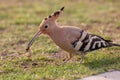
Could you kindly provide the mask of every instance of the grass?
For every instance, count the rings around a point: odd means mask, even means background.
[[[97,34],[107,39],[111,39],[120,44],[120,11],[119,13],[120,5],[119,0],[96,0],[98,1],[90,0],[78,0],[76,1],[72,0],[58,1],[54,0],[52,1],[44,0],[37,1],[39,0],[33,0],[35,1],[29,0],[11,0],[11,3],[7,0],[1,0],[0,3],[0,80],[73,80],[100,73],[103,72],[111,70],[120,70],[120,49],[119,47],[115,47],[104,49],[99,50],[91,52],[87,55],[88,59],[88,63],[87,61],[83,64],[79,64],[80,58],[80,56],[77,56],[64,65],[58,66],[55,64],[61,63],[63,58],[64,59],[66,55],[65,52],[61,51],[48,36],[44,35],[40,36],[35,42],[32,47],[32,59],[28,59],[24,56],[25,52],[25,49],[27,44],[37,30],[40,23],[42,19],[61,7],[65,5],[65,10],[64,12],[59,19],[59,24],[62,25],[66,25],[77,26],[87,31],[87,32]]]

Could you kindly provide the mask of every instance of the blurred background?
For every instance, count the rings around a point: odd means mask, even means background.
[[[27,44],[33,36],[36,31],[37,31],[38,27],[42,20],[43,19],[55,11],[60,9],[61,7],[65,6],[65,9],[63,13],[59,18],[58,23],[59,25],[63,25],[76,26],[87,31],[87,32],[95,34],[102,36],[106,39],[110,39],[120,44],[120,0],[0,0],[0,60],[0,69],[1,79],[5,80],[9,78],[13,80],[14,77],[16,72],[23,74],[22,72],[26,66],[26,64],[30,66],[32,63],[26,61],[26,58],[22,58],[24,57],[25,49]],[[49,59],[46,58],[46,56],[50,57],[48,56],[52,55],[48,53],[61,53],[61,49],[58,48],[48,36],[44,35],[41,35],[35,42],[32,47],[33,56],[33,60],[39,63],[39,65],[41,60],[43,65],[49,63]],[[109,49],[105,49],[93,52],[91,53],[103,53],[103,54],[98,55],[96,54],[96,57],[100,55],[100,58],[111,59],[111,63],[106,64],[106,59],[103,63],[105,62],[103,65],[107,65],[116,62],[117,63],[112,65],[111,64],[111,68],[115,68],[120,69],[120,65],[117,62],[120,63],[119,57],[118,54],[120,54],[120,48],[107,48]],[[93,73],[97,73],[97,71],[94,72],[89,74],[85,71],[83,71],[83,75],[79,72],[75,75],[73,71],[73,77],[72,74],[69,74],[69,70],[67,73],[64,73],[64,69],[62,74],[62,70],[60,74],[55,73],[56,75],[52,74],[50,79],[54,79],[57,75],[58,77],[60,76],[63,80],[63,75],[65,75],[65,80],[68,79],[66,76],[70,78],[75,79],[75,77],[81,78],[82,77],[93,74]],[[37,78],[35,79],[40,79],[37,75],[37,77],[33,76],[33,78],[31,77],[27,77],[30,76],[32,71],[29,74],[29,70],[27,74],[24,73],[24,77],[22,78],[23,75],[20,77],[15,78],[16,80],[20,79],[21,80],[26,79],[24,80],[32,79]],[[116,53],[116,55],[110,57],[104,53]],[[13,75],[8,75],[8,78],[5,78],[4,74],[6,74],[5,72],[9,73],[13,72]],[[46,79],[46,75],[50,75],[49,71],[43,75],[39,73],[38,75],[42,75]],[[90,60],[93,61],[97,58],[95,58],[94,55],[88,55],[89,59],[91,56],[94,57]],[[118,57],[113,62],[112,59]],[[43,61],[48,60],[48,62],[43,63],[45,62]],[[17,69],[14,70],[14,69],[17,65]],[[101,66],[101,63],[98,65],[97,66]],[[56,67],[56,65],[54,69],[58,69]],[[101,69],[104,71],[103,67]],[[106,70],[109,68],[107,67],[108,68],[104,70]],[[52,61],[51,58],[50,61]],[[33,69],[36,70],[36,68]],[[42,55],[42,60],[41,58]],[[78,69],[80,68],[75,68]]]

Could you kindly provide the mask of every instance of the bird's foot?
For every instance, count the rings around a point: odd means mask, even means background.
[[[81,64],[85,63],[84,62],[84,59],[81,58],[80,63]]]
[[[63,65],[68,62],[71,58],[69,58],[65,59],[62,63],[56,65],[59,65],[57,66]]]
[[[83,63],[88,62],[88,60],[86,56],[84,55],[82,55],[81,58],[80,63],[83,64]]]

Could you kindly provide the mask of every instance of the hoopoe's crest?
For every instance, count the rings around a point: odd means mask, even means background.
[[[64,7],[61,8],[61,9],[57,11],[45,18],[44,18],[39,27],[41,28],[39,29],[43,32],[41,33],[49,34],[49,31],[53,30],[55,25],[56,25],[56,21],[57,19],[60,15],[64,9]]]
[[[61,8],[61,9],[57,11],[50,15],[46,18],[43,20],[51,20],[55,21],[57,19],[64,9],[64,7]]]

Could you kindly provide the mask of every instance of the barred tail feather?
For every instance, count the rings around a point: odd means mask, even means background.
[[[116,46],[120,47],[120,44],[110,43],[109,42],[110,46]]]

